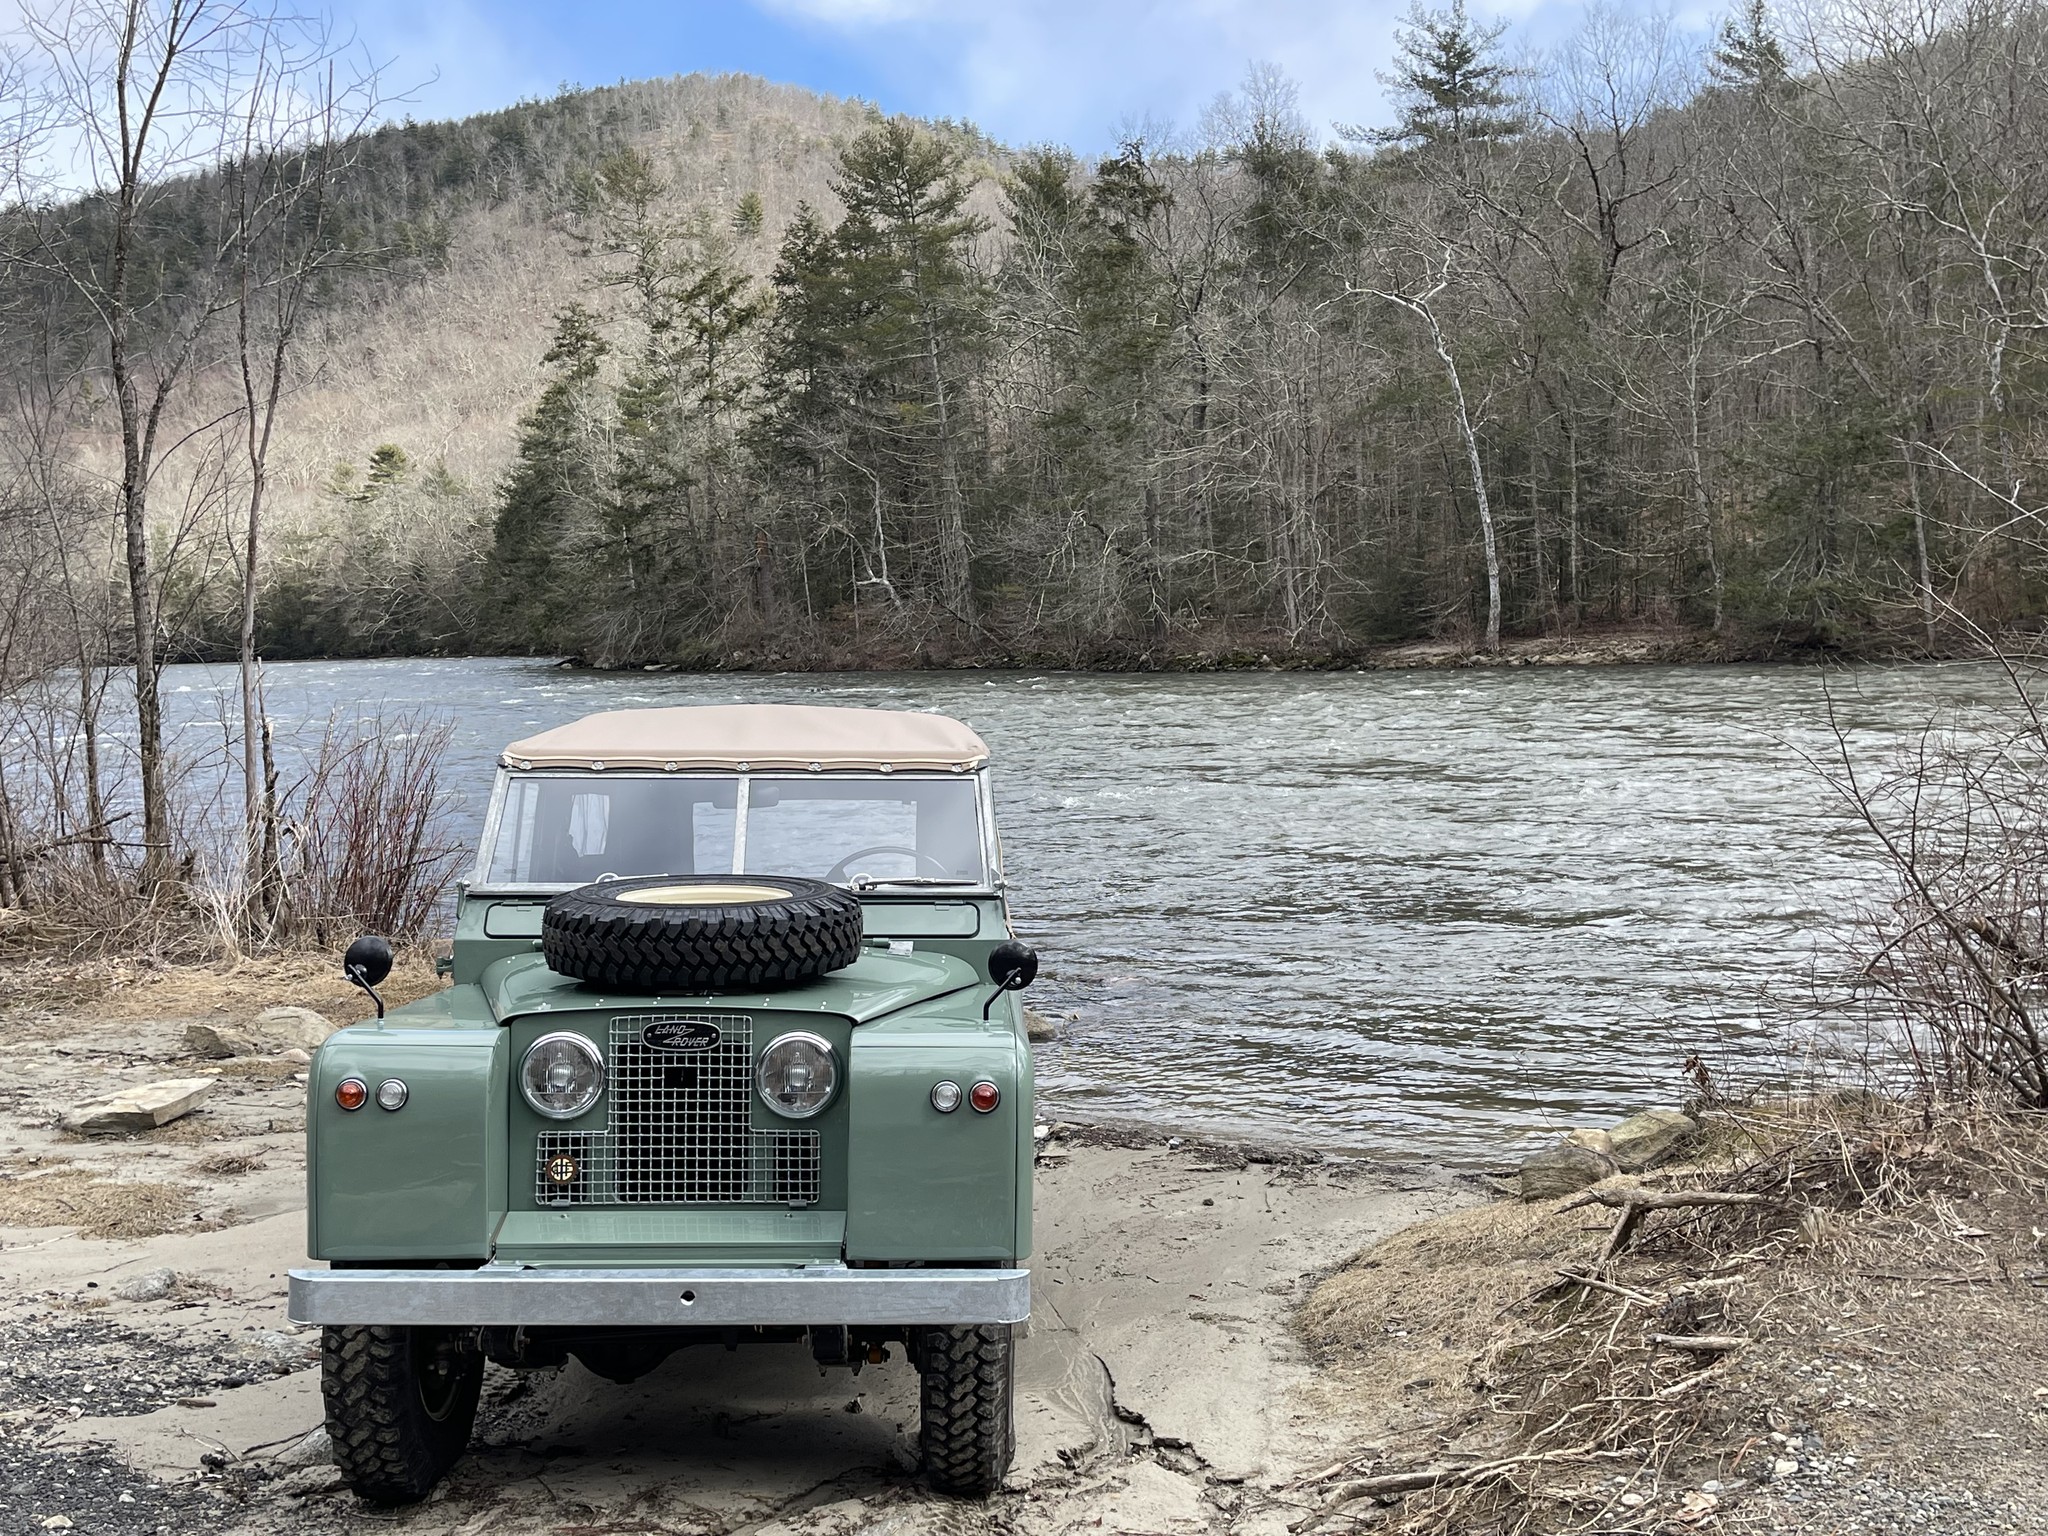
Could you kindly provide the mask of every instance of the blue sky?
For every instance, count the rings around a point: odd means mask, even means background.
[[[1323,133],[1334,120],[1375,122],[1382,117],[1376,71],[1385,67],[1402,0],[895,0],[335,0],[337,15],[388,68],[387,81],[412,95],[398,110],[423,118],[461,115],[552,92],[565,81],[588,85],[669,73],[739,71],[876,101],[886,110],[969,119],[1012,144],[1057,141],[1089,153],[1113,146],[1121,128],[1142,120],[1192,125],[1206,104],[1239,82],[1252,61],[1276,63],[1299,84],[1304,114]],[[1577,9],[1575,0],[1472,0],[1475,14],[1507,17],[1525,41],[1554,34]]]

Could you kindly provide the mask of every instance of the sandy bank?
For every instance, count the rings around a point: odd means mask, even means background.
[[[823,1376],[798,1348],[688,1349],[630,1388],[603,1382],[576,1366],[524,1376],[493,1370],[473,1451],[433,1502],[395,1519],[407,1531],[852,1531],[885,1520],[888,1530],[1282,1531],[1300,1512],[1289,1486],[1347,1442],[1347,1423],[1311,1390],[1316,1375],[1289,1322],[1317,1275],[1388,1232],[1477,1198],[1452,1180],[1161,1138],[1076,1132],[1052,1140],[1039,1167],[1034,1317],[1020,1356],[1019,1449],[1008,1488],[986,1511],[926,1495],[911,1472],[916,1377],[904,1361]],[[321,1420],[311,1335],[283,1321],[284,1270],[303,1261],[301,1068],[291,1061],[232,1063],[202,1112],[134,1140],[82,1142],[52,1128],[63,1104],[119,1084],[202,1070],[183,1053],[184,1024],[248,1009],[247,987],[201,983],[121,989],[85,1011],[17,1011],[0,1021],[16,1070],[0,1101],[0,1223],[0,1251],[0,1480],[0,1528],[120,1532],[385,1530],[395,1521],[360,1507],[301,1443]],[[178,1277],[168,1292],[137,1301],[115,1295],[127,1282],[166,1268]]]

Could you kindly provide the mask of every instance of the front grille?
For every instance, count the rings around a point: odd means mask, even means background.
[[[819,1135],[813,1131],[753,1129],[750,1123],[753,1093],[751,1019],[740,1014],[646,1014],[615,1017],[611,1025],[608,1070],[609,1131],[546,1131],[536,1137],[535,1198],[543,1205],[610,1204],[814,1204],[819,1196]],[[655,1025],[685,1039],[715,1028],[718,1040],[704,1049],[667,1049],[647,1044],[645,1034]]]

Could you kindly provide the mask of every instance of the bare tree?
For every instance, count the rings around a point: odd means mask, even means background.
[[[325,240],[319,213],[336,164],[330,140],[359,126],[369,99],[362,84],[337,85],[334,54],[319,29],[281,8],[232,0],[56,0],[23,13],[24,71],[34,98],[27,141],[11,186],[13,257],[20,274],[74,305],[95,339],[85,365],[104,379],[119,422],[120,466],[114,497],[121,530],[135,695],[143,889],[155,891],[172,872],[172,832],[158,676],[166,550],[157,547],[159,506],[219,421],[196,395],[193,378],[230,349],[241,358],[249,497],[244,556],[245,620],[256,576],[267,451],[285,378],[285,362]],[[189,471],[191,483],[219,486],[216,467]],[[253,326],[258,302],[269,303],[261,343]],[[218,322],[238,316],[231,343]]]
[[[280,832],[276,785],[257,652],[257,626],[269,457],[289,378],[292,354],[319,280],[343,259],[329,226],[334,186],[352,163],[352,146],[376,110],[374,78],[362,72],[343,82],[325,36],[301,21],[264,17],[242,59],[240,137],[227,176],[231,217],[236,363],[242,395],[241,445],[246,482],[240,570],[239,668],[246,891],[252,921],[260,928],[271,921],[279,894]]]

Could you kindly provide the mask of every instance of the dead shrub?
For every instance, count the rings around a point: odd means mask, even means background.
[[[1471,1533],[1666,1532],[1700,1527],[1771,1467],[1770,1434],[1824,1423],[1841,1390],[1814,1364],[1842,1353],[1841,1318],[1870,1316],[1899,1331],[1869,1357],[1910,1376],[1939,1456],[1971,1444],[1996,1375],[1956,1379],[1957,1340],[1987,1340],[2021,1377],[2031,1368],[2002,1342],[2048,1338],[2048,1312],[2035,1299],[2048,1274],[2035,1234],[2048,1219],[2048,1126],[2031,1115],[1932,1112],[1860,1096],[1745,1108],[1732,1140],[1748,1149],[1733,1164],[1611,1180],[1578,1200],[1537,1206],[1498,1204],[1424,1223],[1382,1243],[1321,1284],[1299,1316],[1308,1344],[1358,1396],[1377,1394],[1391,1423],[1381,1442],[1300,1487],[1310,1512],[1293,1529],[1336,1532],[1364,1527],[1431,1536]],[[1695,1194],[1741,1201],[1642,1210],[1611,1258],[1615,1209],[1634,1198],[1673,1203]]]
[[[1997,711],[1929,730],[1878,772],[1859,767],[1846,729],[1837,723],[1838,753],[1825,776],[1879,844],[1891,879],[1892,891],[1866,914],[1850,945],[1853,960],[1881,999],[1919,1096],[1951,1103],[1987,1102],[2048,1110],[2048,735],[2039,706],[2041,675],[2034,666],[2004,657],[2005,699]]]

